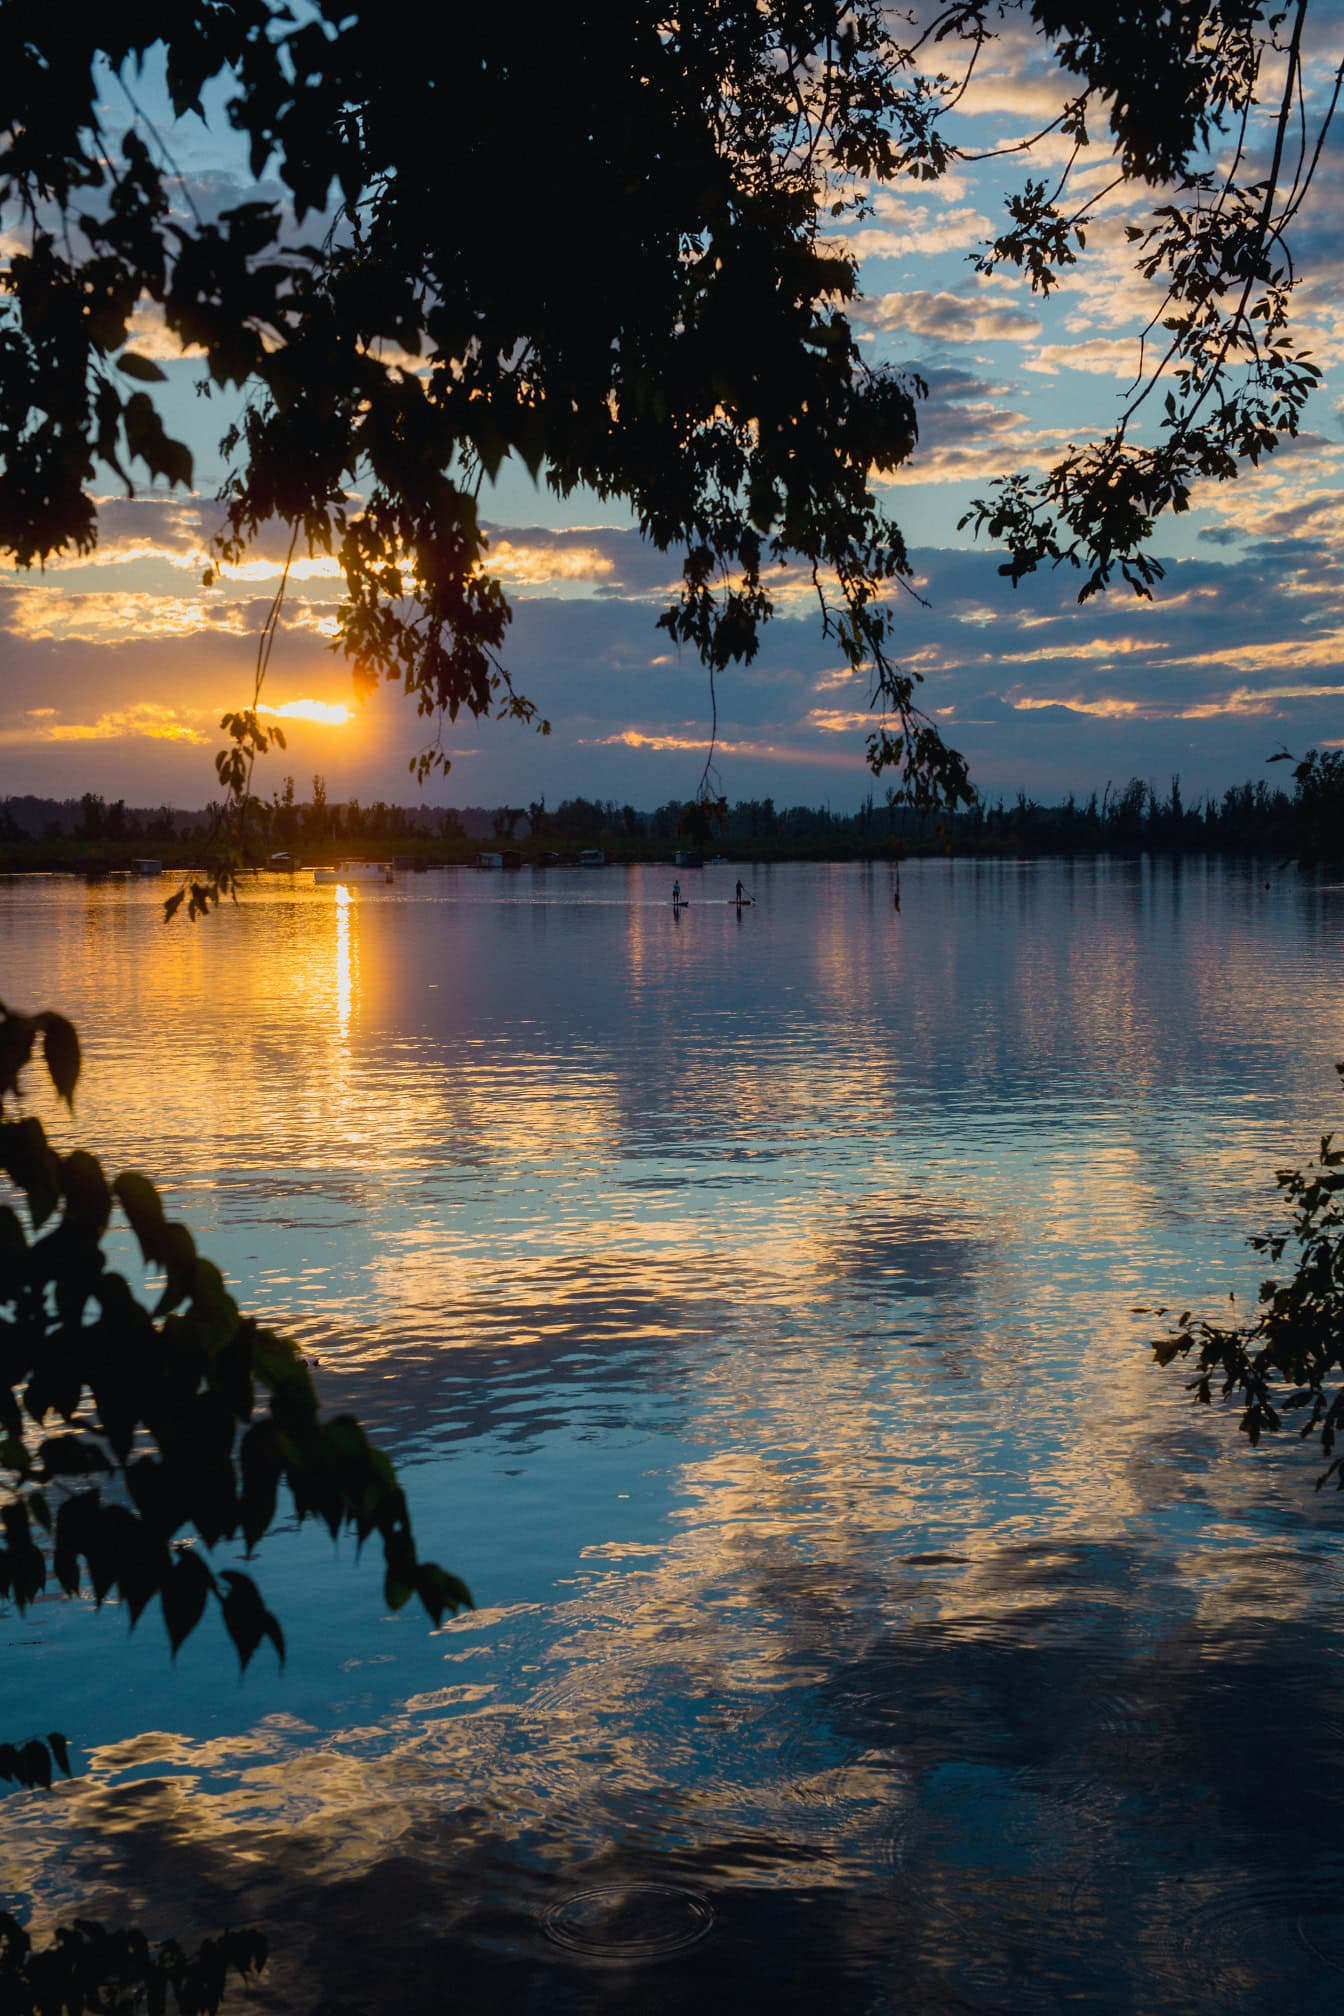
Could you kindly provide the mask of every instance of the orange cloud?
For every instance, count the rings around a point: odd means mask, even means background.
[[[67,641],[107,642],[184,637],[209,629],[244,636],[253,626],[243,605],[219,600],[207,603],[202,597],[161,596],[135,592],[97,592],[70,594],[54,588],[16,588],[4,599],[4,623],[11,633],[25,638]]]
[[[620,747],[658,752],[708,753],[712,748],[718,756],[777,761],[781,763],[853,770],[867,768],[862,752],[858,750],[843,754],[826,751],[816,747],[720,738],[711,743],[709,737],[651,733],[633,729],[626,729],[609,736],[577,739],[578,747]]]
[[[344,725],[354,718],[354,710],[346,703],[325,701],[311,698],[299,698],[277,706],[263,705],[257,710],[262,714],[285,720],[300,720],[330,726]]]
[[[613,574],[613,562],[596,546],[541,546],[517,545],[506,539],[497,539],[491,547],[487,562],[488,571],[497,574],[502,580],[523,585],[535,585],[556,580],[602,579]]]
[[[178,711],[163,704],[145,702],[102,713],[92,722],[58,722],[53,708],[29,709],[27,715],[33,727],[0,731],[0,742],[10,745],[36,742],[75,742],[149,739],[196,745],[206,744],[211,738]],[[197,711],[195,720],[204,718]]]

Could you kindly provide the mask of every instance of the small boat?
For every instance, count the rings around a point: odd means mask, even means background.
[[[288,851],[281,850],[272,853],[269,860],[269,865],[272,870],[278,872],[294,871],[299,865],[296,857]]]
[[[351,862],[329,867],[314,868],[314,883],[337,883],[347,885],[354,883],[392,883],[394,879],[392,869],[387,863]]]
[[[134,876],[143,877],[157,877],[163,874],[163,865],[160,860],[149,858],[136,858],[131,861],[131,871]]]
[[[601,849],[590,848],[579,851],[578,860],[578,865],[587,868],[599,868],[605,865],[605,856]]]
[[[704,868],[704,858],[701,853],[688,850],[677,850],[673,864],[679,868]]]

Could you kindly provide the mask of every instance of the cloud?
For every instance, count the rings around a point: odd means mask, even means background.
[[[167,706],[144,702],[104,712],[89,722],[56,720],[56,709],[27,709],[27,725],[0,729],[0,744],[40,742],[71,743],[149,739],[200,747],[212,740],[196,722]]]
[[[868,297],[854,305],[853,320],[875,330],[930,337],[942,342],[965,343],[1030,341],[1040,334],[1041,324],[1036,316],[1020,308],[997,306],[990,300],[944,291],[909,289]]]
[[[873,479],[884,487],[960,482],[985,483],[1006,468],[1044,466],[1055,460],[1068,437],[1058,428],[1032,428],[1020,407],[1004,403],[1009,388],[959,367],[907,359],[902,367],[923,377],[929,391],[919,407],[919,441],[912,459],[899,470]]]
[[[1344,736],[1344,554],[1311,529],[1294,539],[1253,545],[1228,566],[1216,554],[1173,561],[1152,607],[1118,594],[1079,606],[1076,575],[1062,569],[1007,588],[992,548],[920,550],[913,557],[927,608],[899,599],[892,655],[925,678],[920,701],[941,719],[987,789],[1099,790],[1108,777],[1180,768],[1191,793],[1251,776],[1280,740],[1298,748]],[[549,739],[474,722],[447,793],[459,803],[582,793],[649,805],[693,790],[710,741],[709,679],[692,652],[673,649],[654,621],[675,564],[623,528],[492,526],[495,549],[524,554],[506,655],[512,674],[553,723]],[[213,597],[173,597],[73,596],[67,634],[32,615],[52,608],[50,585],[0,590],[0,622],[8,627],[0,789],[56,788],[198,805],[211,794],[218,713],[249,698],[253,640],[265,597],[220,598],[229,618],[191,629]],[[717,757],[729,796],[768,790],[772,765],[805,797],[866,788],[862,749],[872,723],[867,676],[840,666],[809,611],[768,625],[757,661],[719,677]],[[294,745],[271,769],[322,769],[333,793],[407,799],[406,761],[429,733],[393,687],[378,689],[346,732],[304,718],[294,701],[312,696],[339,710],[349,698],[342,672],[320,645],[335,603],[306,601],[279,639],[265,698]],[[921,459],[985,476],[1006,443],[1017,450],[1032,433],[997,379],[941,364],[930,368]],[[147,516],[119,527],[170,547],[191,538],[192,524]],[[1260,523],[1292,508],[1294,489],[1279,485]],[[171,620],[149,628],[148,605],[166,602]],[[1327,467],[1320,448],[1304,452],[1303,467]],[[1328,490],[1312,505],[1323,525]]]
[[[583,582],[592,587],[613,577],[614,561],[598,544],[563,541],[553,535],[548,539],[526,543],[503,537],[493,539],[486,563],[490,572],[497,575],[507,588],[546,585],[562,581]]]
[[[995,38],[986,44],[957,110],[965,120],[982,121],[1008,114],[1028,122],[1024,131],[999,132],[995,145],[1006,146],[1026,137],[1032,131],[1058,117],[1069,97],[1077,95],[1077,84],[1044,60],[1044,43],[1035,30],[1012,25],[996,26]],[[974,147],[975,142],[967,138],[962,144]],[[958,69],[954,61],[948,68]]]
[[[1044,344],[1027,352],[1022,361],[1022,368],[1031,373],[1053,375],[1068,370],[1109,377],[1128,383],[1136,381],[1141,363],[1140,347],[1136,337],[1122,338],[1095,337],[1071,343]]]
[[[343,726],[355,718],[354,710],[349,704],[304,697],[285,702],[279,705],[262,704],[257,708],[258,713],[281,720],[300,720],[330,726]]]
[[[971,251],[994,235],[990,222],[980,211],[969,207],[939,209],[932,217],[927,207],[890,200],[882,208],[883,222],[856,226],[823,237],[819,242],[825,250],[843,252],[861,260],[927,257],[942,253]]]
[[[252,626],[246,605],[233,601],[127,592],[68,593],[51,586],[0,590],[0,625],[12,635],[33,639],[100,642],[166,637],[183,638],[211,628],[243,636]]]

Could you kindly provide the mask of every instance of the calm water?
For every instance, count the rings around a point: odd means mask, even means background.
[[[318,1358],[324,1398],[357,1410],[402,1465],[422,1548],[467,1577],[481,1608],[437,1633],[380,1611],[378,1566],[311,1534],[268,1541],[257,1572],[289,1635],[290,1664],[237,1673],[223,1632],[205,1626],[172,1667],[161,1625],[55,1601],[5,1625],[0,1733],[61,1726],[79,1741],[82,1777],[52,1796],[6,1799],[5,1885],[40,1922],[75,1909],[193,1935],[245,1920],[270,1931],[275,1960],[253,2006],[270,2010],[738,2011],[751,1996],[787,2011],[1294,2010],[1338,1999],[1344,1974],[1344,1505],[1296,1442],[1255,1453],[1150,1363],[1140,1302],[1209,1307],[1259,1279],[1242,1237],[1275,1217],[1271,1172],[1337,1123],[1344,893],[1216,863],[907,867],[899,915],[885,869],[806,867],[754,872],[755,909],[726,906],[736,870],[706,870],[679,921],[666,906],[670,869],[493,877],[449,871],[346,892],[274,878],[206,926],[160,925],[157,888],[41,879],[0,886],[0,995],[75,1016],[88,1056],[73,1138],[158,1176],[249,1307],[289,1327]]]

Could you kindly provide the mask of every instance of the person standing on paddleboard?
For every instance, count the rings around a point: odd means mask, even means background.
[[[675,908],[680,902],[680,889],[679,878],[674,879],[672,897],[672,901]]]
[[[744,899],[743,885],[739,877],[736,883],[735,901],[740,905]]]

